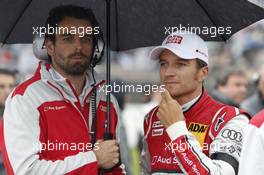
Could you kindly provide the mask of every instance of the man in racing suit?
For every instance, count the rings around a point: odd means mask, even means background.
[[[111,97],[110,111],[111,115],[110,130],[113,134],[113,140],[104,140],[104,135],[107,131],[106,126],[106,98],[103,90],[104,80],[100,80],[98,76],[92,73],[92,69],[90,65],[94,58],[95,46],[96,39],[94,35],[77,33],[70,33],[66,30],[62,33],[55,33],[47,35],[45,44],[50,61],[41,61],[33,77],[19,85],[11,94],[7,100],[1,130],[1,145],[6,169],[9,175],[60,175],[64,174],[71,175],[86,175],[109,174],[107,175],[124,174],[122,165],[119,166],[119,146],[118,142],[119,134],[119,109],[114,97]],[[96,27],[95,18],[91,10],[76,6],[67,5],[57,7],[51,10],[47,22],[51,26],[57,26],[65,28],[81,28]],[[94,110],[96,110],[96,116],[94,116]],[[94,109],[92,104],[97,105]]]
[[[208,73],[208,50],[206,44],[198,35],[190,33],[180,32],[169,35],[163,42],[162,45],[153,49],[150,54],[151,59],[158,59],[160,64],[160,76],[161,82],[165,87],[160,105],[151,110],[145,118],[144,123],[144,139],[141,160],[142,174],[199,174],[204,175],[209,174],[216,175],[220,174],[229,175],[233,175],[237,174],[238,168],[238,163],[241,151],[242,139],[242,130],[248,122],[248,114],[234,107],[222,104],[212,99],[203,87],[203,83]]]

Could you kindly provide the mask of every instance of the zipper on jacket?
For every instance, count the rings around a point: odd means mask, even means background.
[[[59,88],[58,88],[49,81],[47,81],[50,86],[54,88],[58,91],[65,101],[67,103],[71,104],[74,108],[80,115],[86,127],[89,139],[90,141],[90,133],[88,125],[88,122],[87,124],[83,115],[77,106],[72,102],[66,98],[64,96],[60,90]],[[79,98],[78,101],[79,103]]]

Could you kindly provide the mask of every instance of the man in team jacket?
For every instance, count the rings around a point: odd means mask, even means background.
[[[144,123],[144,145],[141,162],[142,168],[142,174],[180,174],[184,173],[189,175],[196,174],[200,174],[204,175],[209,174],[215,175],[216,174],[233,175],[237,174],[240,154],[242,147],[242,130],[248,122],[248,115],[235,107],[224,105],[212,99],[207,93],[203,85],[208,73],[208,49],[205,42],[196,34],[184,32],[178,32],[170,35],[163,41],[162,45],[153,49],[150,54],[151,59],[158,59],[160,66],[160,76],[161,84],[164,84],[166,89],[163,93],[160,105],[151,110],[145,118]]]
[[[56,7],[50,11],[46,26],[54,27],[60,27],[64,29],[58,33],[51,32],[46,35],[46,39],[45,46],[50,59],[40,62],[33,77],[19,85],[11,94],[8,98],[6,103],[1,130],[1,145],[3,152],[5,165],[9,175],[17,174],[22,175],[60,175],[64,174],[71,175],[96,175],[101,174],[118,175],[123,174],[123,166],[118,166],[119,158],[119,147],[118,143],[119,133],[119,109],[115,99],[111,97],[110,109],[111,117],[110,130],[113,134],[113,139],[109,140],[103,140],[106,132],[106,101],[105,92],[98,90],[105,82],[92,72],[93,63],[96,58],[95,54],[98,42],[94,33],[75,33],[81,29],[88,29],[99,27],[93,12],[89,9],[77,6],[67,5]],[[93,115],[95,110],[97,116]]]

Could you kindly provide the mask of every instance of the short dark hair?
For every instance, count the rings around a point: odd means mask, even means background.
[[[196,65],[197,69],[200,69],[207,66],[207,63],[202,60],[201,60],[197,58],[196,61]]]
[[[238,69],[226,69],[228,70],[223,70],[224,74],[223,76],[219,76],[217,79],[216,84],[216,89],[219,86],[224,86],[226,85],[228,81],[231,76],[236,75],[246,77],[245,73],[242,70]]]
[[[48,25],[55,28],[65,17],[71,17],[79,19],[83,19],[88,21],[91,23],[91,27],[96,27],[99,25],[93,12],[90,8],[86,8],[78,6],[72,5],[64,5],[60,6],[57,6],[50,10],[49,15],[46,21],[46,23],[45,25],[47,30]],[[49,34],[47,32],[45,37],[48,38],[55,43],[55,33]]]
[[[7,75],[12,76],[15,80],[16,76],[17,71],[14,70],[14,71],[8,69],[2,68],[0,68],[0,75]]]

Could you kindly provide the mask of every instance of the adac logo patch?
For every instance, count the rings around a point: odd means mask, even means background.
[[[208,126],[206,125],[201,124],[197,123],[195,123],[191,122],[188,128],[188,130],[192,132],[203,133],[206,131]]]
[[[200,145],[203,145],[206,134],[208,129],[208,125],[206,125],[198,123],[191,122],[188,127],[188,131],[192,133],[196,138],[199,141]]]

